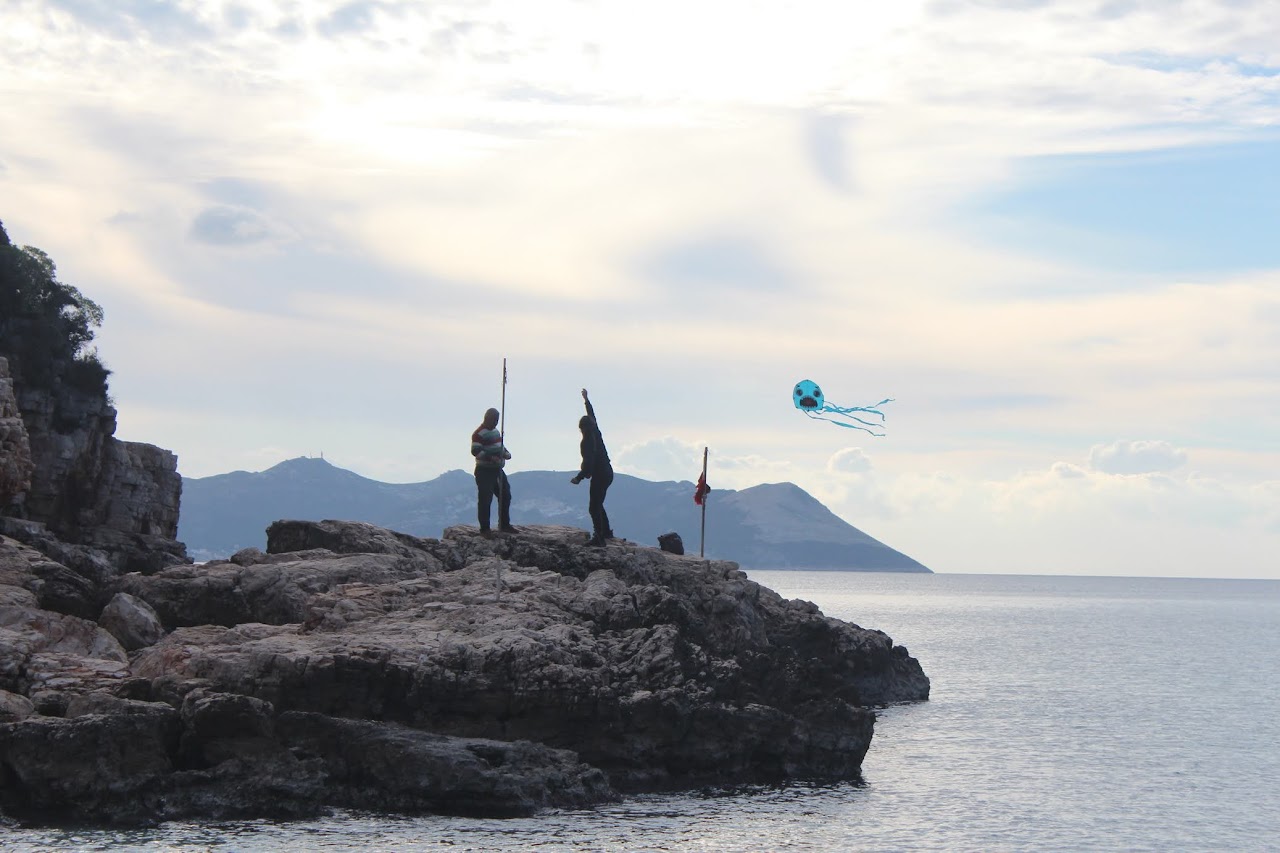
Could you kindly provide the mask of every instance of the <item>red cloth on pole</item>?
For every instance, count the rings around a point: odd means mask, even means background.
[[[703,505],[705,497],[710,492],[710,488],[705,482],[705,472],[700,474],[694,496],[694,502],[698,505]]]

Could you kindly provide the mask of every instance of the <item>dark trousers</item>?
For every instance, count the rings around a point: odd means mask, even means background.
[[[477,514],[480,530],[490,530],[490,517],[492,500],[496,491],[498,495],[498,511],[499,527],[510,526],[510,516],[511,494],[508,479],[501,468],[482,466],[476,466],[474,474],[478,492]]]
[[[598,536],[613,535],[607,514],[604,507],[604,502],[607,491],[614,478],[614,471],[609,467],[601,471],[594,473],[590,480],[589,499],[589,512],[593,526],[593,532]]]

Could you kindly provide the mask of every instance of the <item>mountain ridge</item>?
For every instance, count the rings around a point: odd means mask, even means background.
[[[438,537],[447,526],[475,523],[475,485],[471,473],[455,468],[425,482],[396,484],[370,479],[316,457],[295,457],[258,472],[238,471],[198,478],[184,478],[178,536],[198,560],[225,557],[244,547],[264,547],[266,527],[279,519],[333,519],[364,521],[417,536]],[[708,500],[706,557],[732,560],[749,569],[830,569],[929,573],[930,569],[844,521],[798,485],[787,482],[755,485],[741,490],[713,489]],[[671,531],[679,533],[688,552],[697,548],[702,511],[693,501],[694,483],[687,481],[651,481],[617,473],[606,504],[617,536],[641,543],[655,543],[658,535]],[[590,529],[586,488],[570,484],[571,471],[523,471],[510,474],[514,524],[560,524]]]

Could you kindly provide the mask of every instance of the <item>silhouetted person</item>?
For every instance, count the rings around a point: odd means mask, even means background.
[[[503,437],[497,427],[500,413],[495,407],[486,411],[482,423],[472,434],[471,453],[476,458],[475,477],[478,492],[477,509],[478,523],[482,534],[490,534],[490,515],[493,496],[497,491],[499,507],[498,512],[499,530],[503,532],[516,532],[510,521],[511,494],[508,480],[503,469],[506,460],[512,457],[503,444]]]
[[[570,481],[576,485],[584,479],[590,479],[589,510],[593,526],[593,535],[587,544],[600,547],[609,539],[614,537],[604,505],[605,495],[615,475],[586,389],[581,390],[587,414],[580,419],[579,426],[582,436],[580,448],[582,459],[580,472]]]

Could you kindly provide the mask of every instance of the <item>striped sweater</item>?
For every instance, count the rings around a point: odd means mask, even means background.
[[[501,432],[495,428],[487,428],[482,425],[473,432],[471,443],[471,453],[476,459],[477,466],[502,468],[511,456],[504,446]]]

